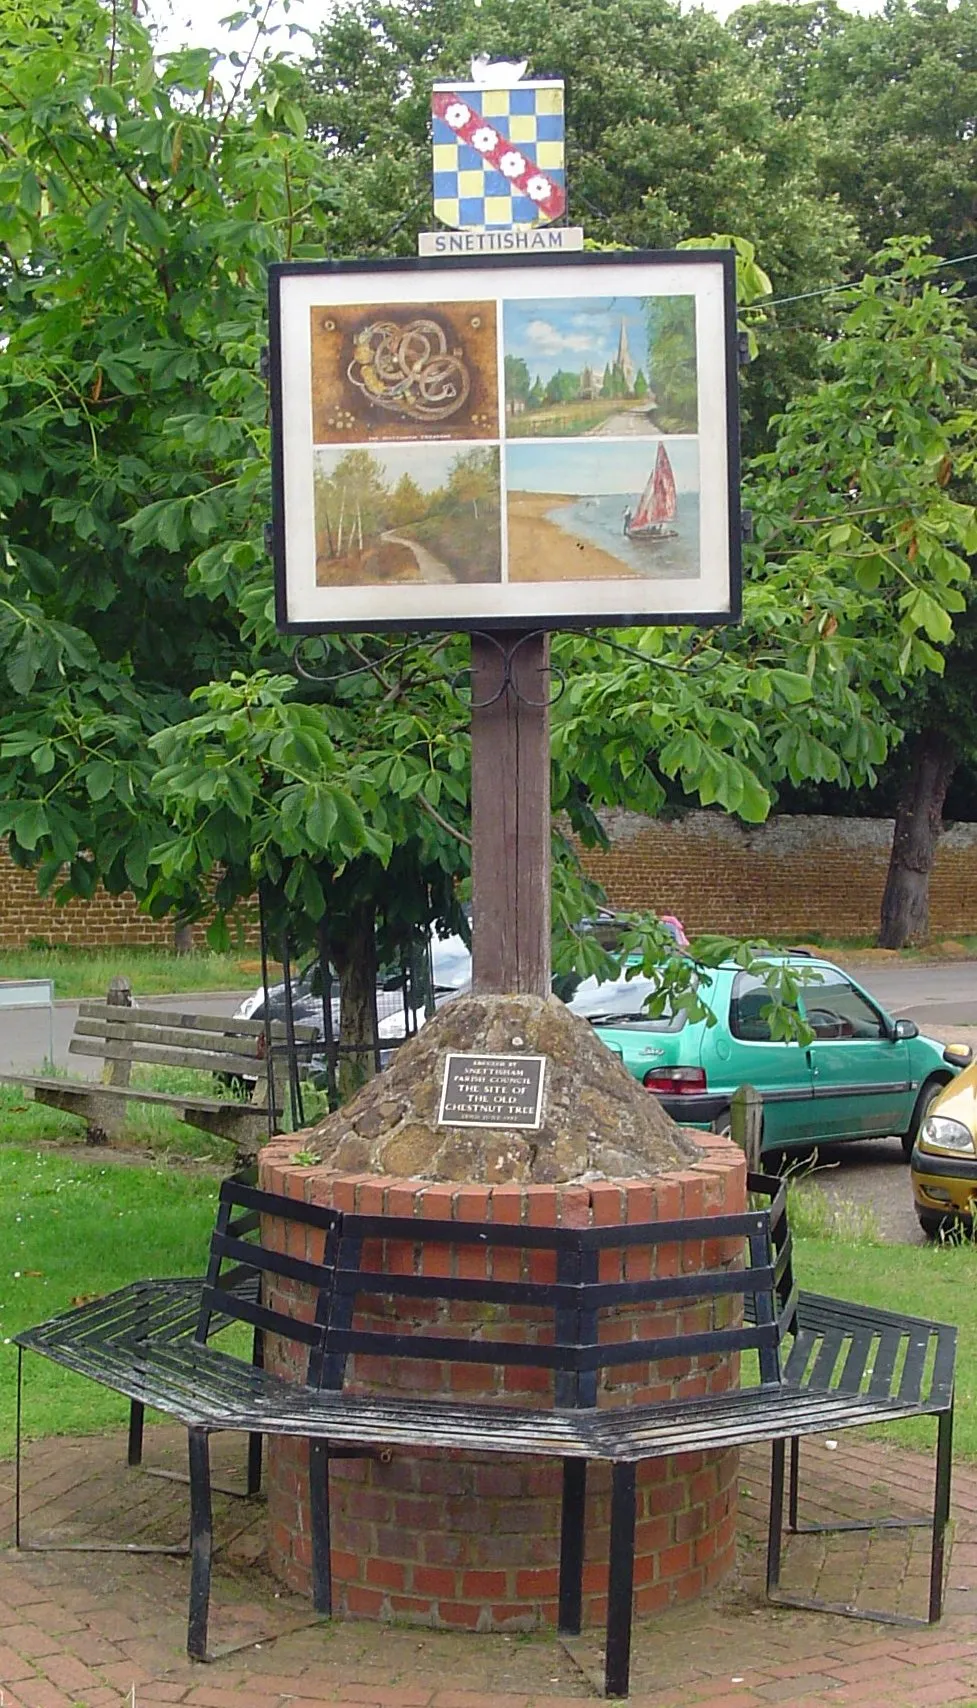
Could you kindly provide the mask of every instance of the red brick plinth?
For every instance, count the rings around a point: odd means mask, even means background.
[[[398,1450],[389,1462],[336,1460],[330,1470],[334,1610],[337,1614],[483,1631],[528,1629],[556,1622],[561,1466],[545,1461]],[[743,1154],[723,1136],[699,1134],[704,1159],[693,1167],[648,1179],[589,1184],[472,1186],[334,1173],[293,1164],[294,1140],[276,1141],[260,1154],[262,1189],[359,1213],[582,1226],[739,1213],[747,1207]],[[650,1461],[640,1468],[634,1605],[638,1614],[694,1598],[717,1583],[734,1563],[737,1457],[736,1450]],[[379,1358],[360,1359],[348,1369],[346,1387],[357,1392],[411,1392],[547,1408],[554,1403],[550,1374],[469,1364],[406,1362],[394,1368]],[[271,1569],[291,1590],[311,1594],[311,1562],[305,1441],[271,1440],[267,1475]],[[602,1375],[599,1404],[613,1407],[727,1390],[739,1380],[736,1356],[615,1367]],[[741,1257],[739,1243],[714,1240],[602,1253],[602,1279],[728,1267]],[[490,1255],[469,1247],[388,1242],[385,1263],[421,1273],[476,1273],[469,1265],[493,1262],[496,1279],[517,1279],[530,1256],[499,1249]],[[610,1481],[607,1467],[590,1467],[583,1621],[597,1624],[605,1619]],[[601,1322],[601,1338],[611,1342],[667,1333],[680,1320],[676,1309],[643,1306]],[[690,1301],[680,1310],[683,1331],[733,1322],[739,1300]],[[493,1331],[528,1340],[537,1334],[536,1312],[493,1307]],[[314,1232],[270,1222],[263,1232],[297,1256],[319,1256]],[[271,1341],[266,1352],[268,1368],[287,1374],[303,1354],[292,1344]],[[482,1306],[454,1305],[444,1321],[469,1334]],[[429,1302],[400,1300],[398,1319],[425,1311]],[[552,1254],[533,1253],[533,1264],[550,1263]]]

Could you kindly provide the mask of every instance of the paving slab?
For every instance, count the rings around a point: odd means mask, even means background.
[[[263,1562],[264,1503],[216,1496],[215,1528],[220,1548],[214,1583],[212,1641],[224,1656],[204,1667],[184,1655],[188,1563],[170,1555],[0,1550],[0,1698],[3,1708],[313,1708],[568,1708],[598,1696],[602,1664],[599,1632],[564,1641],[550,1631],[508,1637],[315,1619],[308,1603],[279,1589]],[[632,1708],[830,1708],[886,1703],[886,1708],[977,1708],[977,1468],[957,1468],[945,1616],[939,1627],[916,1630],[767,1606],[762,1587],[768,1454],[751,1448],[741,1464],[741,1535],[737,1573],[721,1590],[703,1601],[635,1621]],[[172,1543],[186,1534],[186,1486],[126,1468],[124,1436],[47,1439],[27,1447],[24,1535],[32,1541],[89,1540]],[[789,1543],[784,1587],[906,1613],[922,1611],[926,1601],[926,1530],[796,1538]],[[924,1513],[933,1475],[932,1459],[851,1435],[830,1452],[820,1440],[805,1447],[802,1521],[880,1515],[884,1490],[907,1512]],[[182,1432],[165,1425],[147,1436],[147,1462],[172,1473],[184,1464]],[[215,1442],[215,1473],[222,1481],[242,1472],[244,1444],[234,1437]],[[12,1467],[0,1464],[0,1536],[12,1534]]]

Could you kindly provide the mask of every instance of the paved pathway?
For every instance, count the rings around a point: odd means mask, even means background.
[[[262,1508],[218,1497],[215,1510],[217,1535],[225,1544],[216,1575],[212,1641],[232,1650],[210,1667],[193,1666],[185,1659],[186,1561],[147,1555],[0,1552],[0,1692],[3,1708],[337,1708],[571,1708],[596,1697],[600,1644],[590,1636],[563,1644],[551,1633],[505,1636],[467,1635],[356,1623],[310,1624],[308,1604],[276,1591],[261,1558]],[[761,1588],[765,1452],[743,1456],[741,1475],[742,1549],[737,1579],[706,1601],[637,1623],[632,1708],[858,1708],[938,1708],[977,1704],[977,1468],[956,1474],[946,1616],[939,1627],[919,1631],[765,1606]],[[124,1436],[50,1441],[28,1449],[25,1481],[28,1537],[38,1540],[65,1527],[70,1535],[172,1541],[185,1536],[186,1489],[124,1468]],[[927,1541],[923,1530],[795,1539],[785,1582],[862,1605],[922,1609]],[[932,1459],[851,1438],[804,1447],[812,1502],[801,1517],[882,1513],[893,1491],[903,1510],[924,1511],[932,1488]],[[167,1427],[148,1433],[148,1459],[174,1468],[183,1462],[181,1432]],[[242,1442],[218,1440],[217,1475],[240,1476]],[[13,1468],[0,1464],[0,1526],[10,1535]]]
[[[386,530],[380,536],[384,542],[401,545],[410,551],[414,557],[423,582],[433,584],[454,583],[457,579],[449,568],[423,545],[392,530]]]

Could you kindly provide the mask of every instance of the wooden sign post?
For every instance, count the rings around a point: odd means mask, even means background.
[[[472,837],[473,987],[476,994],[550,994],[550,836],[549,636],[532,630],[472,634]]]

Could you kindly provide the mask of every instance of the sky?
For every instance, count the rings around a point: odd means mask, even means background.
[[[359,448],[368,452],[381,467],[382,476],[391,487],[405,474],[410,476],[424,493],[433,492],[445,484],[455,459],[470,450],[471,446],[454,442],[399,445],[377,442]],[[349,447],[320,448],[315,451],[317,466],[327,475],[332,474],[336,466],[349,452]]]
[[[188,42],[202,46],[222,46],[226,53],[247,37],[248,31],[231,33],[220,28],[220,20],[237,9],[236,0],[146,0],[150,12],[162,28],[164,48],[171,49]],[[283,0],[273,0],[270,23],[282,23],[285,19],[313,31],[319,29],[334,7],[335,0],[292,0],[286,15]],[[741,0],[703,0],[707,8],[723,19],[735,10]],[[845,9],[855,12],[873,12],[882,10],[882,0],[846,0]],[[288,44],[284,29],[279,38],[284,46]],[[246,0],[240,0],[241,9],[245,8]],[[302,39],[297,37],[294,46]]]
[[[625,297],[610,299],[576,299],[507,303],[505,311],[505,354],[524,358],[532,378],[539,377],[546,383],[558,369],[579,372],[588,365],[599,375],[617,355],[622,320],[625,324],[632,362],[647,373],[647,337],[643,304],[639,298]]]
[[[658,439],[603,441],[591,439],[580,441],[541,442],[509,441],[506,453],[507,482],[509,489],[573,495],[596,493],[631,495],[641,492],[653,469],[658,447]],[[695,441],[667,437],[666,444],[678,492],[697,491],[699,482],[698,449]]]

